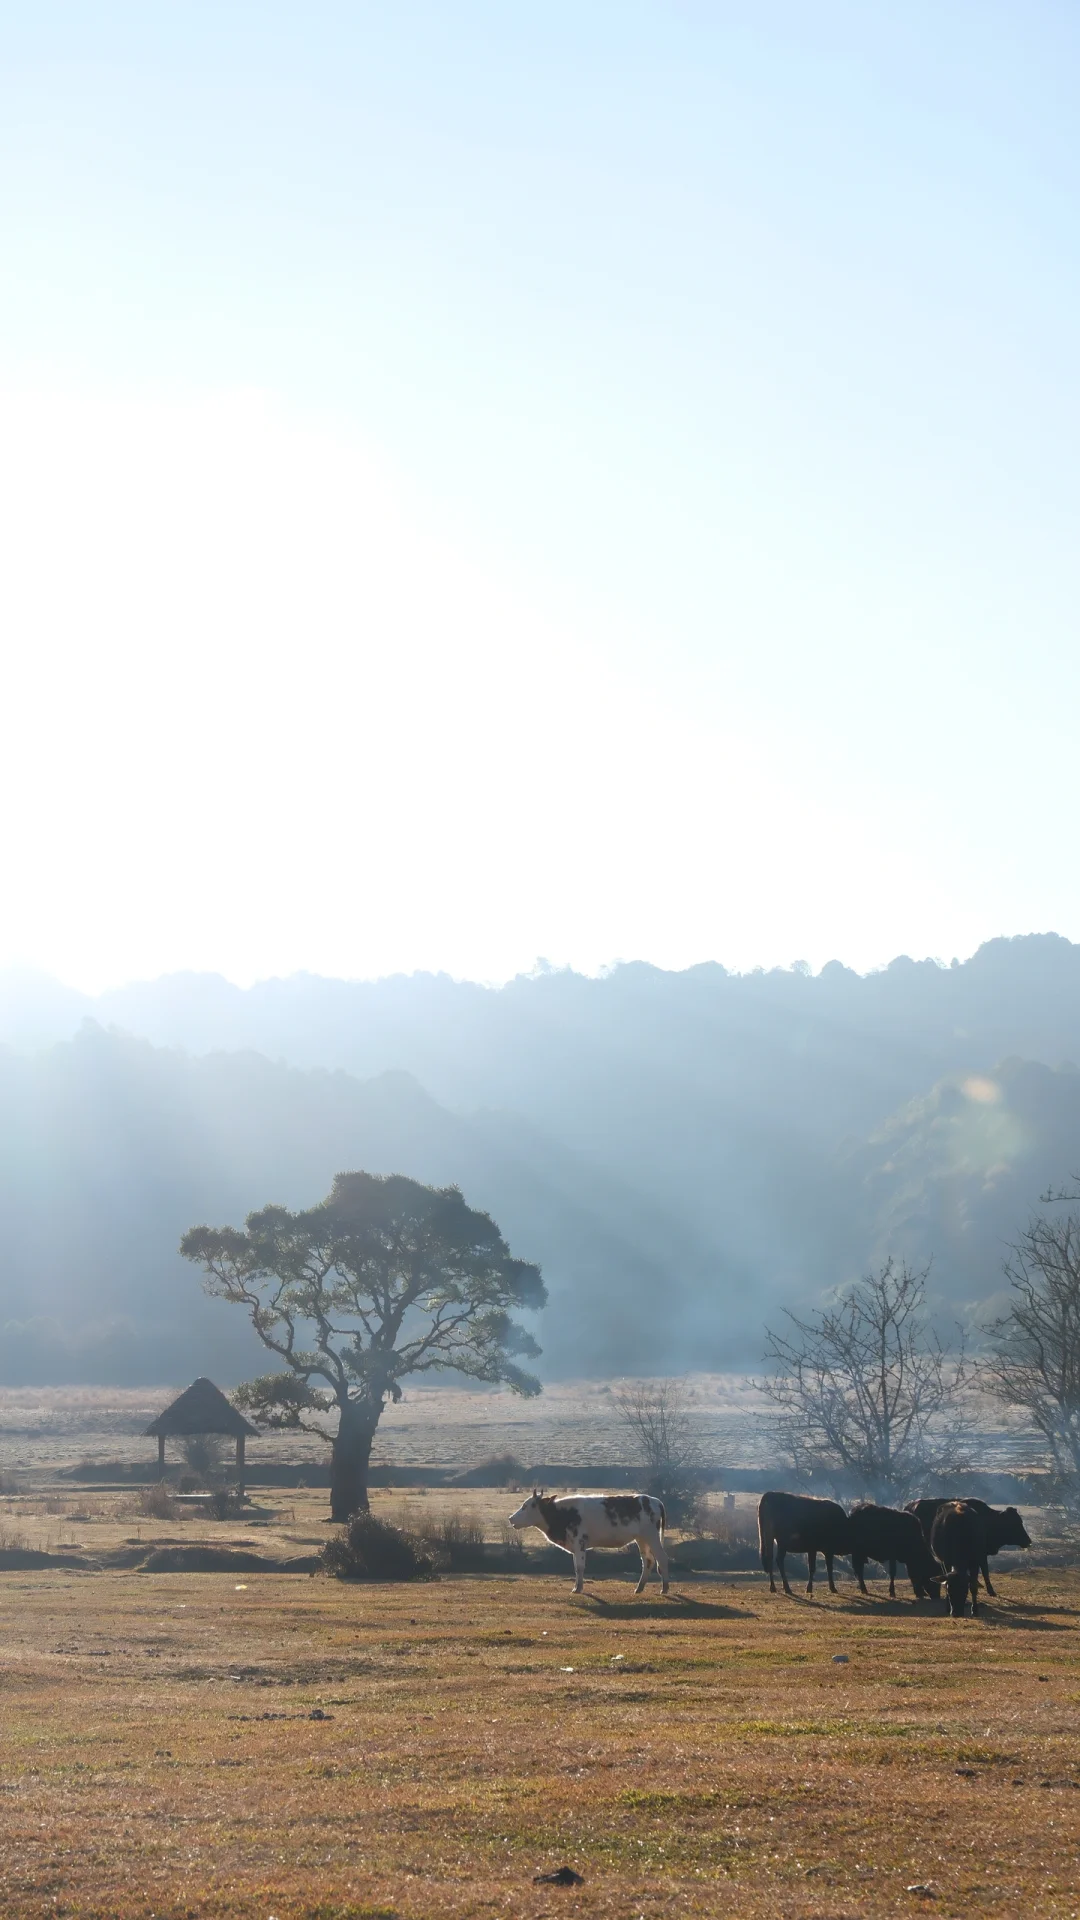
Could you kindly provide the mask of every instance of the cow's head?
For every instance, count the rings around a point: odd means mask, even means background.
[[[1031,1541],[1020,1514],[1014,1506],[1010,1506],[1001,1513],[995,1532],[1001,1546],[1009,1546],[1021,1548],[1030,1548]]]
[[[544,1498],[542,1490],[534,1490],[529,1498],[509,1517],[508,1524],[517,1530],[525,1530],[534,1526],[543,1529],[546,1523],[544,1508]]]
[[[953,1570],[948,1573],[946,1582],[949,1615],[954,1618],[963,1618],[966,1614],[970,1576],[966,1568],[962,1570]]]

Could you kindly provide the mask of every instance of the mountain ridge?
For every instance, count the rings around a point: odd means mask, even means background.
[[[271,1198],[310,1205],[348,1165],[458,1185],[498,1220],[516,1251],[545,1265],[552,1299],[540,1333],[549,1375],[757,1365],[763,1320],[790,1305],[802,1309],[888,1253],[933,1263],[931,1283],[942,1324],[975,1319],[1000,1289],[1000,1256],[1041,1192],[1080,1164],[1080,948],[1051,935],[990,942],[962,966],[900,960],[873,977],[838,967],[737,976],[711,964],[673,975],[637,962],[598,979],[549,971],[494,989],[423,975],[367,985],[301,979],[242,990],[210,977],[193,993],[183,975],[104,999],[114,1027],[85,1022],[82,1002],[37,1002],[75,1022],[75,1036],[41,1046],[0,1051],[0,1225],[9,1254],[0,1283],[0,1371],[26,1363],[34,1340],[10,1328],[51,1313],[65,1329],[123,1319],[128,1352],[189,1351],[195,1371],[213,1371],[199,1342],[217,1341],[221,1367],[250,1371],[252,1355],[215,1306],[209,1321],[174,1246],[193,1219],[236,1220]]]

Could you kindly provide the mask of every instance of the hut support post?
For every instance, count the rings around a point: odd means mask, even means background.
[[[236,1440],[236,1465],[237,1487],[238,1495],[242,1501],[245,1496],[245,1434],[239,1433]]]
[[[159,1478],[163,1480],[165,1476],[165,1437],[164,1433],[158,1433],[158,1458]]]

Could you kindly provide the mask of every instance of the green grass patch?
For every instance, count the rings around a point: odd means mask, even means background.
[[[622,1790],[616,1797],[618,1803],[633,1809],[661,1813],[700,1811],[723,1804],[721,1796],[716,1790],[641,1790],[634,1788]]]

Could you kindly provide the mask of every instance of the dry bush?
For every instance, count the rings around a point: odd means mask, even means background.
[[[339,1579],[400,1581],[430,1579],[434,1573],[433,1561],[420,1544],[396,1528],[368,1513],[357,1513],[323,1549],[319,1557],[326,1572]]]
[[[484,1541],[483,1526],[475,1516],[454,1510],[428,1523],[425,1532],[421,1537],[432,1537],[445,1549],[451,1551],[456,1548],[482,1546]]]
[[[519,1558],[523,1560],[525,1551],[525,1543],[522,1533],[504,1520],[499,1525],[499,1545],[505,1556],[509,1559]]]
[[[140,1490],[138,1498],[138,1510],[144,1516],[159,1519],[176,1519],[182,1510],[178,1508],[165,1482],[157,1482]]]
[[[230,1488],[216,1488],[210,1495],[206,1503],[206,1510],[211,1518],[220,1521],[235,1519],[241,1517],[245,1512],[244,1502],[239,1493]]]
[[[528,1467],[516,1456],[508,1452],[488,1457],[457,1477],[459,1484],[480,1487],[502,1488],[515,1490],[528,1481]]]
[[[8,1469],[0,1468],[0,1495],[8,1496],[17,1495],[23,1491],[22,1483],[18,1475]]]
[[[180,1443],[183,1457],[197,1484],[212,1486],[220,1480],[225,1468],[225,1442],[223,1436],[215,1434],[194,1434],[183,1436]]]
[[[688,1520],[688,1528],[699,1538],[712,1539],[731,1546],[751,1546],[757,1543],[756,1517],[751,1509],[725,1509],[717,1504],[715,1497],[703,1492],[697,1497]]]
[[[402,1530],[441,1569],[459,1572],[482,1569],[487,1563],[483,1525],[475,1516],[458,1508],[444,1513],[426,1513],[418,1518],[409,1516]]]

